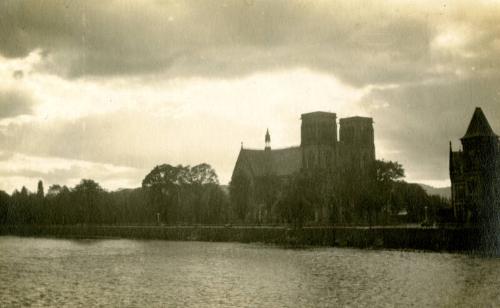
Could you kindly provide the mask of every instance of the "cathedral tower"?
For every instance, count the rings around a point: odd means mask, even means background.
[[[337,139],[337,133],[336,114],[327,112],[314,112],[310,113],[302,114],[301,118],[302,122],[301,127],[302,168],[305,170],[332,170],[335,166],[336,161]]]
[[[374,135],[373,122],[372,118],[355,116],[347,118],[340,119],[340,132],[339,130],[341,149],[341,163],[343,167],[360,176],[368,176],[368,172],[370,172],[375,161],[375,154]]]

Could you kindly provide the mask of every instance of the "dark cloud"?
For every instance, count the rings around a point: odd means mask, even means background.
[[[0,52],[9,57],[22,57],[38,47],[46,52],[43,68],[68,77],[162,73],[168,76],[191,76],[195,75],[232,76],[264,70],[306,66],[334,73],[350,83],[357,84],[416,80],[429,60],[429,45],[435,33],[433,25],[426,20],[424,14],[411,16],[390,6],[376,6],[365,3],[335,3],[296,1],[194,1],[160,1],[144,3],[117,1],[57,1],[51,2],[5,1],[0,4]]]
[[[8,118],[17,116],[25,114],[31,114],[34,102],[29,95],[23,92],[11,90],[0,91],[0,119]]]
[[[152,79],[176,77],[237,77],[254,72],[304,67],[334,75],[343,81],[358,88],[369,85],[384,85],[369,92],[361,101],[375,119],[377,140],[391,151],[386,158],[402,161],[414,178],[431,179],[447,179],[447,160],[448,140],[453,140],[456,146],[467,125],[475,105],[483,107],[493,127],[500,133],[500,105],[498,87],[500,83],[500,7],[455,2],[446,4],[390,3],[285,0],[267,1],[240,1],[206,0],[130,2],[123,1],[12,1],[0,1],[0,55],[11,58],[24,57],[34,50],[41,50],[42,61],[35,69],[70,78],[99,78],[130,76],[148,77]],[[182,163],[181,154],[190,155],[174,131],[193,129],[180,121],[160,124],[140,115],[113,114],[53,123],[12,125],[3,130],[7,135],[0,139],[0,146],[17,151],[122,164],[141,168],[176,157]],[[0,94],[0,119],[30,112],[31,104],[28,96],[11,92]],[[207,125],[217,125],[217,115],[209,114]],[[243,138],[233,130],[231,138]],[[197,142],[190,140],[190,153]],[[206,137],[201,129],[195,135]],[[218,156],[226,150],[219,149]],[[15,72],[14,77],[24,76]]]
[[[497,87],[500,82],[500,77],[494,78],[469,79],[456,82],[436,83],[424,85],[406,85],[396,88],[373,91],[363,99],[365,106],[372,108],[371,112],[376,121],[376,136],[394,152],[386,158],[402,161],[414,178],[427,179],[448,179],[448,142],[452,141],[456,151],[460,144],[459,139],[464,135],[476,105],[482,108],[494,130],[500,134],[500,91]],[[381,108],[374,109],[375,105]]]

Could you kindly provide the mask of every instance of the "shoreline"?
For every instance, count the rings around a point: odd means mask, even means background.
[[[275,244],[289,246],[351,247],[356,248],[408,249],[429,251],[464,252],[483,252],[496,251],[496,243],[486,243],[479,228],[435,227],[417,227],[383,226],[372,227],[358,226],[337,226],[305,227],[301,229],[291,229],[285,226],[137,226],[98,225],[1,225],[0,230],[0,235],[42,237],[90,239],[103,238],[121,238],[184,241],[230,242]]]

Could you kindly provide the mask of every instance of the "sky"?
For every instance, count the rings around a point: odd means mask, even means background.
[[[155,166],[163,163],[193,165],[205,162],[215,167],[221,183],[228,183],[242,142],[245,148],[263,148],[266,128],[270,130],[273,149],[300,144],[300,114],[318,110],[336,112],[339,118],[357,115],[374,117],[376,158],[400,162],[406,169],[406,181],[424,183],[439,187],[449,185],[448,166],[449,140],[457,150],[475,107],[481,106],[494,130],[500,132],[500,1],[375,1],[232,0],[140,1],[0,1],[0,189],[10,193],[24,185],[33,191],[40,179],[47,186],[54,184],[75,185],[83,178],[92,178],[108,190],[140,186],[143,178]]]

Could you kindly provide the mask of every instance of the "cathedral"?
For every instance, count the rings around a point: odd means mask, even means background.
[[[301,115],[301,145],[280,149],[271,149],[271,137],[268,130],[265,135],[265,145],[263,149],[247,149],[242,146],[235,165],[231,182],[233,187],[237,181],[239,186],[244,186],[234,202],[245,204],[244,220],[258,223],[272,221],[274,204],[281,191],[270,192],[266,189],[270,184],[268,179],[273,178],[281,184],[286,183],[298,174],[313,176],[320,174],[326,174],[328,179],[333,179],[340,174],[349,174],[352,178],[363,179],[369,177],[375,161],[374,131],[372,118],[357,116],[339,119],[339,130],[337,124],[337,117],[335,113],[317,111]],[[316,222],[327,221],[331,213],[331,206],[327,205],[312,205]],[[331,188],[336,181],[331,180],[325,185],[325,189]],[[272,194],[270,198],[265,197]]]
[[[498,210],[500,194],[500,145],[499,138],[493,131],[481,108],[476,108],[469,125],[465,134],[461,139],[462,149],[458,151],[453,151],[450,141],[449,164],[449,169],[452,188],[452,204],[455,218],[458,223],[475,224],[498,219]]]

